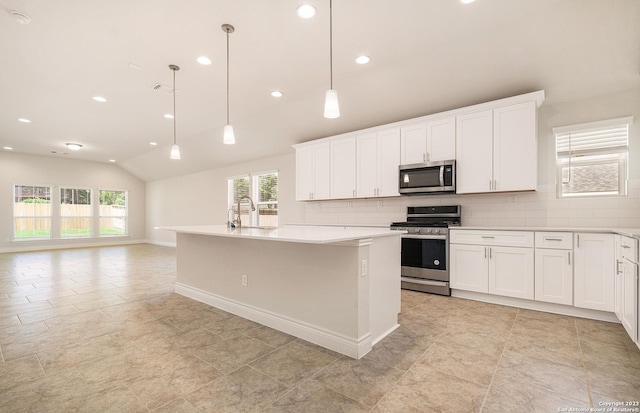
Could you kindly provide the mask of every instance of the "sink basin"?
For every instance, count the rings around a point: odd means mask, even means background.
[[[274,230],[279,228],[275,226],[247,226],[243,225],[239,228],[244,229],[253,229],[270,230]]]

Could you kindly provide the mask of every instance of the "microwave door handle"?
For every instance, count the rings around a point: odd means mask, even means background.
[[[444,187],[444,172],[445,166],[440,166],[440,172],[439,177],[440,183],[440,187]]]

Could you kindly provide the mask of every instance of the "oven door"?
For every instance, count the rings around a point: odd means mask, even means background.
[[[447,247],[447,239],[446,235],[405,235],[402,237],[401,260],[401,276],[442,281],[449,281],[449,275],[447,259],[448,255]]]

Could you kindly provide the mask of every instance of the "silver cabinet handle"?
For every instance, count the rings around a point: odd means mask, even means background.
[[[561,238],[556,238],[544,237],[543,239],[546,241],[563,241],[563,239]]]
[[[487,256],[487,248],[489,247],[484,247],[484,257],[486,260]]]
[[[486,239],[495,239],[495,236],[481,236],[481,238]]]
[[[356,191],[354,188],[353,192],[353,196],[355,199],[356,195]]]
[[[492,259],[492,249],[493,248],[489,247],[489,259]]]
[[[492,190],[492,180],[489,180],[489,190]]]
[[[493,190],[497,190],[497,181],[495,180],[493,180]]]
[[[619,268],[619,264],[622,262],[618,260],[616,260],[616,274],[620,274],[621,272]]]
[[[621,245],[622,248],[627,249],[631,247],[627,245]]]
[[[572,265],[571,262],[571,251],[568,251],[568,265]]]
[[[423,162],[426,162],[427,161],[427,157],[426,153],[423,153]]]

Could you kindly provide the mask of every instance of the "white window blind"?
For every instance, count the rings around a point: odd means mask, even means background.
[[[581,196],[626,195],[627,161],[629,141],[629,125],[633,122],[633,117],[627,117],[583,124],[566,126],[553,129],[556,139],[558,197]]]

